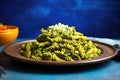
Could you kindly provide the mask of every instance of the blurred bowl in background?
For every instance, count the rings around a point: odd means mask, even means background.
[[[7,25],[0,25],[0,46],[4,46],[9,44],[13,42],[14,42],[14,39],[15,41],[18,36],[19,32],[19,28],[17,26]]]

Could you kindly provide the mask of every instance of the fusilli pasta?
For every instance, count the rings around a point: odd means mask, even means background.
[[[26,44],[22,44],[20,51],[20,52],[23,56],[37,60],[41,60],[56,61],[73,61],[88,60],[96,58],[101,54],[101,51],[98,47],[97,49],[97,45],[90,40],[88,40],[86,36],[85,36],[81,33],[76,31],[74,26],[70,27],[67,26],[69,25],[65,25],[60,23],[52,26],[49,26],[46,30],[42,28],[41,30],[42,34],[39,35],[36,39],[36,41],[27,43]]]

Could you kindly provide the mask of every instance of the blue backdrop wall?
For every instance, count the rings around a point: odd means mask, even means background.
[[[120,1],[118,0],[0,0],[0,23],[11,25],[15,25],[19,27],[20,31],[19,37],[26,38],[35,38],[40,34],[40,30],[42,27],[46,28],[51,25],[53,25],[60,22],[64,24],[66,24],[70,26],[74,25],[76,27],[77,31],[79,31],[85,35],[88,36],[99,37],[116,38],[120,38]]]

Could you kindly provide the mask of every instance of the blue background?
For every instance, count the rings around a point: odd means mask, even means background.
[[[51,25],[53,25],[60,22],[64,24],[66,24],[70,26],[74,25],[76,27],[77,31],[79,31],[85,35],[87,36],[98,37],[116,38],[120,38],[120,1],[118,0],[0,0],[0,23],[11,25],[15,25],[19,27],[20,31],[19,36],[21,38],[35,38],[40,34],[40,30],[42,27],[46,28]]]

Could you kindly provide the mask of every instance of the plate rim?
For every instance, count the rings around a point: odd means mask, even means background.
[[[115,47],[109,44],[102,42],[91,40],[92,41],[95,43],[105,46],[112,48],[113,52],[111,55],[101,58],[99,57],[95,59],[89,60],[74,61],[73,62],[71,61],[60,62],[54,61],[38,60],[36,60],[28,58],[25,57],[21,55],[23,57],[25,58],[23,58],[14,56],[15,55],[11,55],[11,53],[6,52],[6,49],[12,46],[16,45],[19,46],[17,45],[25,43],[35,41],[35,39],[31,39],[33,40],[26,40],[13,43],[6,46],[2,49],[2,51],[5,55],[14,60],[18,61],[32,64],[47,65],[52,65],[56,66],[54,65],[61,66],[72,66],[81,65],[85,65],[99,63],[110,60],[111,59],[117,55],[118,51],[119,50]],[[16,53],[20,55],[19,51],[18,53],[17,51]]]

